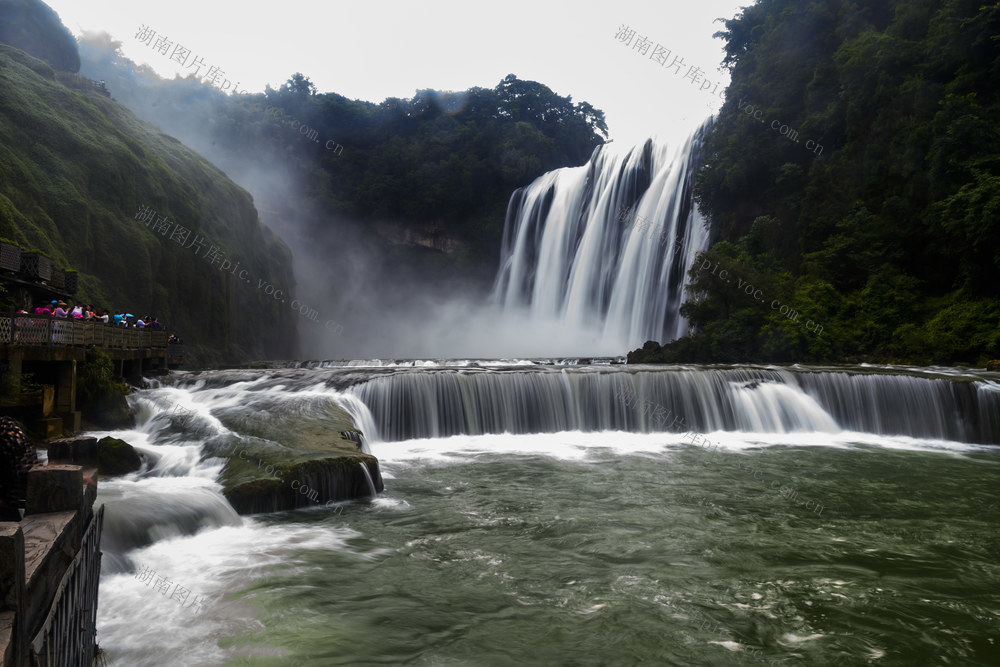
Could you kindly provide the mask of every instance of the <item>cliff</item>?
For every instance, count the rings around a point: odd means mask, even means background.
[[[79,301],[103,308],[156,316],[185,340],[189,357],[197,364],[242,361],[249,357],[286,357],[294,355],[296,317],[289,307],[293,286],[290,252],[275,234],[261,224],[250,195],[205,159],[112,100],[95,83],[67,72],[55,73],[48,64],[14,48],[0,44],[0,235],[28,248],[44,250],[56,265],[79,270]]]

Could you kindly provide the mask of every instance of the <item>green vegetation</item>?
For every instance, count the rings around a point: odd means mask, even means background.
[[[76,387],[77,408],[82,411],[88,421],[92,421],[100,427],[111,429],[131,425],[131,412],[125,399],[128,392],[127,385],[116,381],[112,359],[104,352],[98,349],[87,350],[86,360],[77,364]]]
[[[40,399],[43,386],[36,381],[35,373],[22,373],[16,376],[10,372],[5,361],[0,366],[0,408],[9,411],[14,411],[27,405],[31,405]]]
[[[419,91],[410,99],[389,98],[380,103],[352,100],[335,93],[319,94],[307,77],[298,72],[276,90],[269,87],[264,93],[227,96],[190,78],[166,81],[121,55],[119,43],[105,36],[84,38],[80,43],[82,74],[105,81],[111,94],[142,116],[202,151],[231,174],[267,173],[270,178],[246,177],[258,185],[255,193],[282,220],[297,220],[302,234],[326,249],[324,255],[342,251],[346,231],[355,242],[370,243],[389,264],[402,260],[420,267],[420,273],[480,274],[491,282],[498,257],[506,207],[512,192],[549,170],[584,163],[608,135],[603,113],[585,102],[576,103],[541,84],[509,75],[494,88],[474,88],[460,92]],[[457,247],[444,257],[401,256],[378,223],[392,222],[421,236],[454,240]]]
[[[720,239],[702,259],[729,271],[731,283],[701,269],[701,259],[690,273],[694,298],[683,307],[696,333],[661,350],[652,346],[633,359],[651,361],[906,361],[920,363],[980,363],[1000,357],[1000,111],[1000,4],[966,0],[796,2],[792,0],[761,0],[724,25],[725,63],[733,75],[726,102],[710,136],[708,155],[697,186],[697,197]],[[764,303],[737,288],[736,276],[762,290]],[[798,131],[798,143],[771,127],[775,119]],[[796,322],[770,306],[775,299],[800,313]],[[824,327],[821,335],[806,330],[807,319]]]
[[[156,316],[186,339],[188,357],[205,364],[251,357],[292,357],[294,342],[294,313],[260,289],[212,266],[203,258],[212,244],[223,250],[227,259],[240,262],[254,281],[261,279],[288,290],[293,287],[289,251],[272,232],[260,224],[250,196],[215,167],[177,141],[136,118],[130,111],[95,91],[90,83],[70,73],[55,74],[47,64],[9,46],[0,46],[0,235],[26,248],[38,248],[52,258],[56,266],[70,266],[79,271],[79,299],[94,306]],[[205,238],[201,255],[135,221],[136,212],[144,205]]]

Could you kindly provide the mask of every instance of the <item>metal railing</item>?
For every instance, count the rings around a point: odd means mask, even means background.
[[[19,345],[90,346],[125,349],[162,348],[167,346],[168,333],[162,330],[136,329],[107,325],[101,322],[26,315],[0,316],[0,344]]]
[[[57,589],[49,612],[39,631],[30,645],[33,656],[32,664],[41,667],[91,667],[94,659],[99,580],[101,563],[100,541],[102,530],[104,510],[104,504],[95,513],[83,536],[81,548],[72,561]]]

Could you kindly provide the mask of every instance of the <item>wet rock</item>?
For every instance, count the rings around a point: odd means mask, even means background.
[[[134,472],[140,469],[142,464],[142,459],[138,452],[129,444],[117,438],[106,437],[97,442],[98,452],[98,472],[103,475],[118,476]]]

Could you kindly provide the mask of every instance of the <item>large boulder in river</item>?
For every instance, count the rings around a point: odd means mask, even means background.
[[[338,408],[324,406],[323,412],[304,412],[272,413],[258,418],[241,416],[238,428],[240,436],[228,436],[205,443],[205,455],[228,459],[220,475],[224,495],[236,511],[242,514],[273,512],[309,507],[330,507],[337,502],[373,496],[384,489],[377,459],[363,451],[363,436],[355,427],[349,414]],[[224,423],[228,415],[221,414]]]
[[[330,507],[337,502],[372,496],[384,489],[377,459],[371,455],[360,454],[288,461],[280,457],[252,454],[242,449],[243,457],[230,460],[223,473],[224,495],[239,514],[267,513],[306,507]]]
[[[114,476],[124,475],[139,470],[142,464],[142,460],[138,452],[129,444],[117,438],[106,437],[98,441],[98,472],[103,475]]]

